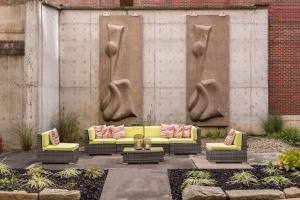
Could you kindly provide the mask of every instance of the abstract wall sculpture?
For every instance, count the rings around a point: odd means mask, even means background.
[[[187,98],[188,122],[202,126],[227,126],[229,119],[228,112],[229,114],[229,73],[228,69],[229,63],[229,46],[228,42],[229,38],[228,20],[228,16],[187,16]]]
[[[116,123],[117,124],[123,123],[127,125],[142,123],[142,63],[142,57],[142,18],[139,16],[119,16],[101,16],[100,19],[100,96],[100,108],[101,110],[100,123],[110,122],[112,124]]]

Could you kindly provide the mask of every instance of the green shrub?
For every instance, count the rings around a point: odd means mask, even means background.
[[[4,186],[13,185],[19,182],[19,181],[16,177],[12,176],[11,178],[1,178],[0,181],[0,186]]]
[[[289,128],[288,128],[282,131],[280,135],[280,139],[290,144],[295,145],[300,144],[300,131],[296,128],[291,127]]]
[[[57,125],[57,129],[59,133],[60,139],[63,142],[70,143],[79,142],[80,134],[80,129],[78,125],[79,124],[77,115],[72,113],[70,113],[60,118]]]
[[[300,169],[300,150],[290,150],[282,153],[278,158],[278,164],[280,168],[281,169],[285,169],[287,171],[295,171],[299,169]]]
[[[25,184],[31,188],[39,190],[39,191],[47,187],[54,185],[54,183],[50,180],[47,178],[40,176],[32,176],[32,178]]]
[[[237,184],[241,184],[249,187],[250,185],[254,185],[258,184],[258,180],[256,176],[255,176],[250,173],[243,171],[241,172],[236,173],[231,177],[230,177],[228,182],[227,183],[232,185]]]
[[[269,134],[277,132],[281,132],[283,128],[283,123],[284,125],[283,119],[278,115],[269,115],[267,119],[266,120],[262,120],[262,126],[266,134]]]
[[[226,130],[219,130],[215,131],[211,131],[207,132],[206,138],[207,137],[209,139],[214,139],[212,140],[216,139],[225,138],[227,134]]]
[[[216,184],[216,181],[213,179],[209,179],[193,178],[188,178],[186,179],[185,179],[181,187],[183,189],[188,186],[191,185],[207,186],[212,186]]]
[[[86,169],[84,173],[85,176],[89,178],[94,178],[92,179],[96,178],[101,177],[105,174],[105,171],[101,169],[92,168],[90,169]]]
[[[62,178],[66,178],[77,177],[82,173],[77,169],[73,168],[67,168],[69,169],[65,169],[59,172],[58,171],[58,176]]]
[[[293,183],[292,182],[290,179],[289,179],[283,176],[268,176],[270,177],[266,177],[263,179],[263,183],[267,185],[271,185],[279,187],[282,186],[287,186]]]
[[[205,179],[209,179],[211,177],[210,173],[206,171],[202,171],[192,170],[193,171],[189,171],[186,173],[186,177],[189,178],[196,178]]]
[[[270,161],[269,160],[266,166],[262,171],[266,174],[268,175],[272,175],[275,174],[276,170],[276,169],[272,162]]]
[[[0,175],[5,175],[3,176],[7,175],[11,175],[12,173],[11,169],[5,164],[2,162],[0,162]]]
[[[35,140],[36,130],[35,126],[34,126],[30,124],[18,124],[20,125],[16,125],[13,129],[12,127],[12,133],[17,136],[20,145],[24,151],[28,151],[31,150]]]

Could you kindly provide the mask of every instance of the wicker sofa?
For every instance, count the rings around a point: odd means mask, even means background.
[[[79,144],[75,143],[61,143],[57,145],[51,145],[50,142],[50,131],[49,131],[37,134],[37,160],[38,162],[47,163],[76,163],[79,157]]]
[[[196,154],[201,152],[201,128],[192,127],[191,138],[169,138],[171,139],[164,138],[160,138],[160,126],[129,126],[124,128],[125,130],[125,138],[119,139],[91,139],[89,136],[88,130],[89,129],[85,130],[84,136],[85,150],[89,155],[98,154],[107,154],[122,153],[124,147],[132,147],[134,143],[134,135],[139,134],[143,134],[145,138],[151,138],[151,145],[154,147],[163,147],[165,154]]]
[[[207,143],[206,146],[206,159],[210,162],[230,163],[239,162],[247,162],[247,136],[246,134],[241,132],[237,132],[235,137],[234,140],[233,145],[226,145],[222,143]]]

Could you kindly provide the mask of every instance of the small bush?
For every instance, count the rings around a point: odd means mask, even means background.
[[[263,183],[267,185],[271,185],[279,187],[282,186],[287,186],[293,183],[292,182],[290,179],[289,179],[283,176],[268,176],[270,177],[266,177],[263,179]]]
[[[105,171],[101,169],[98,169],[93,168],[89,169],[86,169],[84,173],[84,174],[86,177],[94,179],[95,178],[102,177],[105,173]]]
[[[266,120],[262,120],[262,126],[266,134],[269,134],[277,132],[281,132],[283,128],[283,123],[284,125],[283,119],[278,115],[269,115],[267,119]]]
[[[32,178],[25,184],[31,188],[35,189],[40,191],[41,190],[47,187],[54,185],[54,183],[50,180],[47,178],[40,176],[32,176]]]
[[[0,181],[0,186],[4,186],[13,185],[19,182],[19,181],[16,177],[12,176],[11,178],[1,178]]]
[[[34,126],[30,124],[20,124],[18,125],[17,125],[12,129],[13,135],[14,133],[17,137],[19,141],[20,145],[24,151],[28,151],[31,150],[34,143],[35,139],[36,130]]]
[[[290,151],[286,151],[279,156],[278,159],[278,164],[280,168],[281,169],[285,169],[287,171],[295,171],[300,169],[300,150],[288,150]]]
[[[5,175],[3,176],[7,175],[11,175],[12,174],[11,170],[7,165],[2,162],[0,162],[0,175]]]
[[[209,172],[203,171],[191,170],[193,171],[189,171],[186,173],[186,177],[189,178],[196,178],[205,179],[209,179],[211,176]]]
[[[58,171],[58,176],[62,178],[66,178],[77,177],[82,173],[77,169],[73,168],[67,168],[69,169],[65,169],[59,172]]]
[[[80,129],[78,125],[79,124],[77,115],[70,113],[72,114],[67,114],[67,115],[60,118],[56,127],[59,133],[60,139],[63,142],[70,143],[79,142],[80,134]]]
[[[213,179],[209,179],[193,178],[188,178],[186,179],[185,179],[181,187],[183,189],[188,186],[192,185],[207,186],[214,186],[216,183],[217,182]]]
[[[264,173],[268,175],[272,175],[275,174],[276,170],[275,165],[274,167],[273,163],[270,161],[269,160],[266,166],[263,170]]]
[[[296,128],[291,127],[289,128],[288,128],[282,131],[280,135],[280,139],[290,144],[295,145],[300,144],[300,131]]]
[[[231,177],[230,177],[228,182],[226,183],[234,185],[235,184],[241,184],[249,187],[250,185],[254,185],[258,184],[258,180],[256,176],[255,176],[250,173],[243,171],[242,172],[236,173]]]

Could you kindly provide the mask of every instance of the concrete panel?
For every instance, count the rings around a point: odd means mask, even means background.
[[[155,100],[155,88],[143,88],[143,110],[144,118],[143,116],[144,122],[144,124],[150,125],[154,125],[156,120],[155,119],[155,109],[156,105]]]
[[[155,16],[156,16],[155,12],[151,11],[141,10],[129,10],[128,13],[128,15],[139,15],[143,16],[144,30],[146,30],[145,27],[146,24],[154,24],[155,22]]]
[[[155,23],[158,24],[185,24],[186,18],[186,12],[184,11],[170,11],[167,10],[163,11],[156,11],[155,14]]]
[[[91,99],[90,100],[90,118],[91,116],[90,126],[94,125],[98,125],[99,124],[100,106],[100,100],[99,87],[91,87],[90,92]]]
[[[114,15],[126,15],[126,12],[128,11],[122,10],[113,10],[115,11],[109,10],[92,10],[90,11],[91,15],[91,24],[99,24],[99,17],[105,15],[103,14]]]
[[[267,24],[268,24],[268,9],[256,9],[258,10],[254,10],[254,23]]]
[[[162,123],[177,123],[184,124],[186,121],[186,113],[185,108],[186,94],[185,88],[156,88],[155,91],[155,112],[156,124],[158,125]]]
[[[91,38],[90,42],[91,54],[90,62],[91,67],[90,72],[90,81],[91,87],[99,87],[99,72],[100,74],[99,67],[99,62],[100,64],[99,55],[100,55],[99,44],[101,45],[99,39],[99,34],[101,34],[99,30],[99,25],[93,24],[91,26]]]
[[[155,81],[155,33],[155,25],[153,24],[144,24],[143,41],[143,86],[146,87],[154,87]]]
[[[75,10],[71,11],[66,10],[62,10],[60,13],[60,23],[63,24],[69,23],[72,24],[76,23],[77,24],[83,24],[90,23],[91,21],[91,12],[87,10],[88,11],[78,10],[79,11]]]

